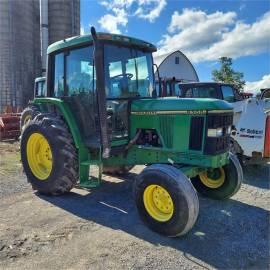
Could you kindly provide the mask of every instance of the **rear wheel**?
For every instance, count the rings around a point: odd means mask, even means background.
[[[28,122],[33,119],[34,119],[35,116],[39,114],[39,113],[38,109],[34,106],[29,106],[25,108],[22,113],[20,119],[20,130],[22,131],[23,128],[27,123]]]
[[[181,171],[169,165],[160,165],[156,164],[145,168],[141,174],[137,178],[134,184],[134,193],[136,204],[139,214],[148,227],[157,232],[164,235],[173,237],[183,235],[187,233],[192,228],[196,221],[199,210],[199,203],[197,194],[189,180]]]
[[[229,164],[222,167],[200,173],[199,175],[191,179],[193,185],[199,193],[205,196],[215,199],[225,199],[229,198],[235,194],[240,188],[241,184],[243,180],[243,173],[241,165],[236,156],[230,153]]]
[[[113,166],[103,166],[103,173],[111,175],[123,175],[128,173],[134,166],[132,165],[117,165]]]
[[[45,115],[39,114],[34,120],[30,120],[24,127],[21,138],[21,157],[23,166],[27,177],[33,188],[43,194],[54,195],[62,194],[71,190],[76,183],[78,178],[78,162],[77,153],[71,136],[66,125],[61,119],[54,115]]]

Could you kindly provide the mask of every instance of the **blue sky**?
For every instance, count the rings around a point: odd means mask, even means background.
[[[228,56],[234,59],[233,69],[243,72],[247,82],[246,89],[254,92],[262,87],[270,87],[270,1],[260,0],[228,0],[224,1],[214,0],[187,1],[177,0],[103,0],[99,1],[81,0],[81,28],[84,33],[89,32],[90,26],[95,26],[98,31],[120,33],[140,38],[153,43],[159,48],[158,54],[165,54],[179,49],[186,54],[194,65],[201,81],[211,81],[211,71],[219,66],[217,59],[221,56]]]

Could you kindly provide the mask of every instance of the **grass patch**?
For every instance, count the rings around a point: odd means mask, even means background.
[[[18,174],[18,173],[21,169],[20,154],[17,144],[13,144],[1,143],[0,150],[1,148],[0,165],[0,175],[5,175],[3,176]]]

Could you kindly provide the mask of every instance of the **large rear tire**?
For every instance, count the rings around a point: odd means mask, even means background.
[[[78,179],[78,161],[77,152],[73,142],[73,140],[65,123],[55,115],[39,114],[35,119],[31,120],[24,126],[21,138],[21,157],[24,170],[28,180],[31,184],[34,190],[38,190],[40,193],[50,195],[59,195],[70,191],[76,183]]]
[[[211,172],[203,172],[197,176],[191,179],[191,181],[196,190],[203,195],[211,198],[220,200],[227,199],[233,196],[240,189],[243,178],[243,173],[241,165],[236,155],[230,154],[229,159],[229,164],[226,165],[220,168],[216,169]]]
[[[103,166],[103,173],[106,174],[113,175],[117,175],[115,176],[119,175],[119,176],[127,174],[134,166],[132,165],[117,165],[113,166]]]
[[[154,164],[144,169],[141,174],[139,174],[134,184],[134,195],[138,212],[145,224],[154,231],[167,236],[174,237],[186,234],[191,229],[195,223],[199,212],[199,203],[196,191],[187,177],[179,170],[169,165]]]

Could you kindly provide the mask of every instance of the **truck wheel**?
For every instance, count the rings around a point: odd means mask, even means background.
[[[34,119],[35,116],[39,113],[38,109],[34,106],[29,106],[25,108],[22,113],[20,119],[20,128],[21,132],[26,123],[32,119]]]
[[[113,166],[103,166],[103,173],[111,175],[124,175],[128,173],[134,166],[132,165],[117,165]]]
[[[55,195],[62,194],[71,190],[78,180],[78,161],[77,152],[73,144],[73,141],[68,129],[64,122],[55,115],[51,116],[39,114],[39,116],[27,123],[23,130],[21,138],[21,156],[23,167],[29,182],[30,182],[34,190],[37,190],[41,193],[49,195]]]
[[[139,215],[149,228],[161,234],[172,237],[183,235],[187,233],[192,228],[196,221],[199,210],[199,203],[196,191],[187,177],[179,170],[169,165],[164,165],[156,164],[147,167],[138,176],[134,184],[134,195]]]
[[[229,164],[226,165],[220,168],[214,169],[210,171],[206,171],[201,173],[197,176],[190,179],[193,185],[199,193],[206,196],[211,198],[220,200],[229,198],[233,196],[240,188],[241,184],[243,180],[243,173],[241,165],[236,156],[230,153],[229,160],[230,158]]]

